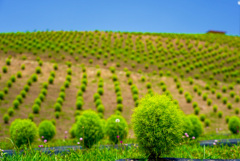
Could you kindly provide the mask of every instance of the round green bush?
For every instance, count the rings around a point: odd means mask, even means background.
[[[207,105],[210,106],[211,106],[212,102],[212,100],[211,99],[207,99]]]
[[[223,104],[227,104],[227,99],[228,101],[227,97],[224,97],[222,100]]]
[[[47,139],[45,140],[49,141],[55,136],[56,132],[56,128],[53,124],[52,121],[46,120],[42,121],[39,125],[38,132],[39,130],[39,137],[43,140]],[[43,136],[45,137],[42,137]]]
[[[188,116],[191,122],[192,122],[193,128],[192,135],[195,137],[199,137],[203,132],[203,126],[201,122],[197,116],[194,115],[190,115]]]
[[[8,68],[5,66],[2,67],[2,72],[5,73],[9,72],[8,71]]]
[[[33,82],[37,82],[38,78],[39,77],[35,74],[33,74],[31,78]]]
[[[232,109],[232,104],[231,103],[227,103],[227,107],[228,109]]]
[[[20,104],[23,103],[23,97],[20,95],[19,94],[16,98],[16,100],[18,100]]]
[[[198,108],[198,103],[197,102],[193,102],[193,105],[192,103],[194,110],[197,106]]]
[[[122,116],[118,115],[114,115],[110,116],[110,118],[108,118],[106,126],[106,133],[109,138],[109,140],[116,144],[120,142],[118,141],[122,141],[127,137],[128,133],[128,125],[126,121]]]
[[[206,117],[206,115],[205,114],[201,114],[200,117],[200,119],[203,123],[205,121]]]
[[[50,76],[48,80],[49,84],[53,84],[54,82],[54,77]]]
[[[104,113],[105,109],[103,105],[102,104],[98,106],[97,107],[97,112],[102,113]]]
[[[58,70],[58,64],[54,64],[53,67],[54,70]]]
[[[65,92],[60,92],[59,95],[59,97],[63,99],[64,100],[66,95]]]
[[[238,134],[240,129],[240,119],[236,116],[232,116],[229,120],[228,127],[230,131],[234,134]]]
[[[240,100],[240,96],[237,95],[235,98],[235,102],[237,102],[237,104]]]
[[[8,110],[8,114],[9,116],[13,116],[14,114],[14,109],[13,108],[9,108]]]
[[[122,112],[123,108],[123,105],[121,104],[117,104],[117,110]]]
[[[197,115],[199,114],[200,110],[199,106],[198,108],[197,106],[194,110],[194,114]]]
[[[61,104],[57,102],[57,103],[54,104],[54,108],[56,112],[57,111],[60,112],[62,108]]]
[[[182,113],[169,97],[164,95],[147,95],[140,100],[138,107],[134,109],[134,112],[132,117],[133,129],[136,137],[140,146],[143,147],[146,152],[154,157],[159,156],[163,153],[169,151],[181,141],[182,137],[183,130],[183,126],[184,122],[183,123]],[[157,140],[165,140],[163,141],[155,141]]]
[[[206,119],[204,123],[205,123],[205,127],[209,127],[210,125],[210,120],[208,119]]]
[[[84,84],[82,84],[80,88],[81,88],[82,92],[85,92],[86,90],[86,85]]]
[[[218,109],[218,106],[217,105],[213,105],[213,111],[216,113]]]
[[[37,75],[38,74],[41,74],[41,68],[40,67],[36,67],[35,71]]]
[[[17,119],[13,121],[10,127],[10,136],[12,141],[19,147],[22,145],[32,143],[35,139],[37,135],[37,128],[35,123],[28,119]]]
[[[27,81],[27,85],[30,86],[32,85],[32,80],[30,79]]]
[[[3,92],[5,93],[3,94],[8,94],[9,89],[7,88],[9,87],[4,87]]]
[[[11,64],[11,59],[7,58],[6,61],[6,65],[10,66]]]
[[[218,112],[218,117],[221,118],[222,118],[223,112],[221,111]]]
[[[71,138],[75,138],[76,136],[76,130],[77,124],[76,123],[74,124],[73,125],[71,128],[69,132],[71,137]]]
[[[79,140],[79,138],[83,138],[84,147],[90,148],[95,144],[102,139],[104,135],[101,120],[97,113],[91,110],[87,110],[82,113],[82,114],[78,119],[76,124],[76,136]]]
[[[64,100],[60,97],[58,97],[56,101],[56,103],[60,103],[58,104],[63,105]]]
[[[97,92],[101,95],[105,94],[104,93],[104,89],[102,88],[98,88]]]
[[[24,91],[28,92],[30,88],[28,85],[25,85],[24,87]]]
[[[79,110],[81,110],[83,105],[83,102],[79,100],[76,102],[76,108]]]
[[[9,115],[8,114],[4,114],[3,119],[3,120],[6,125],[9,121]]]
[[[24,90],[23,89],[20,93],[20,94],[24,99],[26,96],[26,91]]]
[[[60,113],[61,112],[57,111],[55,113],[55,118],[59,119],[58,118],[60,117]]]
[[[40,106],[38,104],[34,104],[32,108],[34,114],[38,114],[40,110]]]
[[[235,111],[234,111],[237,116],[239,113],[239,108],[235,108]]]
[[[228,116],[225,117],[225,122],[228,124],[230,117]]]
[[[12,82],[16,82],[16,77],[14,75],[10,77],[10,79]]]
[[[10,80],[8,81],[7,82],[7,86],[8,88],[12,87],[12,81]]]
[[[14,100],[13,103],[13,107],[14,109],[18,109],[20,104],[18,100]]]
[[[32,122],[34,120],[34,116],[31,112],[28,116],[28,120],[29,118]]]
[[[0,91],[0,100],[4,100],[4,92],[2,91]]]
[[[117,104],[121,104],[123,100],[124,99],[120,96],[118,96],[117,99]]]

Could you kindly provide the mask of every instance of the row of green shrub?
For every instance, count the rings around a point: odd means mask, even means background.
[[[9,121],[10,117],[14,115],[15,111],[15,110],[19,109],[19,107],[23,102],[24,99],[29,91],[30,87],[32,84],[32,83],[37,81],[38,79],[37,75],[36,74],[32,74],[30,78],[28,79],[26,84],[23,88],[23,89],[20,93],[20,94],[16,96],[16,97],[12,103],[12,107],[9,108],[7,113],[5,114],[4,114],[3,118],[5,124],[6,122],[6,125]]]

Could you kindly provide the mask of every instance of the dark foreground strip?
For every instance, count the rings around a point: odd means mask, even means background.
[[[202,146],[206,145],[204,146],[214,146],[213,142],[214,143],[215,141],[216,145],[226,145],[231,146],[240,144],[240,139],[220,139],[219,141],[218,139],[216,143],[215,140],[200,141],[200,145]]]
[[[240,159],[193,159],[177,158],[161,158],[159,159],[147,159],[149,160],[145,159],[121,159],[115,161],[240,161]]]

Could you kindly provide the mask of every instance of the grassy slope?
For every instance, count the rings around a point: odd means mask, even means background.
[[[28,79],[35,71],[38,64],[35,58],[40,57],[43,61],[42,72],[39,76],[39,80],[30,87],[30,91],[20,108],[10,120],[9,124],[5,125],[2,119],[0,120],[1,128],[0,135],[4,137],[9,135],[8,130],[11,122],[17,118],[27,118],[28,114],[32,112],[31,108],[40,91],[42,82],[46,82],[53,68],[53,62],[59,63],[59,69],[56,73],[56,78],[53,85],[49,85],[48,94],[40,110],[40,114],[36,115],[34,120],[37,124],[44,119],[54,119],[54,111],[53,106],[58,96],[61,87],[65,80],[67,67],[64,62],[69,61],[73,63],[73,71],[72,82],[70,86],[66,91],[66,99],[63,104],[61,115],[56,124],[57,128],[57,138],[64,138],[64,130],[69,130],[75,119],[74,117],[76,96],[79,88],[82,77],[82,69],[80,64],[84,64],[87,68],[88,82],[87,89],[83,96],[85,104],[82,109],[92,109],[96,110],[93,100],[94,93],[96,93],[98,80],[96,76],[97,69],[96,64],[100,67],[104,84],[104,95],[101,97],[105,110],[104,118],[107,118],[116,111],[116,95],[114,91],[114,84],[111,78],[112,74],[108,69],[111,66],[115,66],[119,63],[116,73],[119,79],[122,93],[124,106],[122,114],[126,119],[131,129],[131,113],[135,106],[133,101],[130,87],[127,83],[128,80],[123,69],[127,67],[132,73],[130,77],[139,89],[139,93],[140,98],[147,93],[146,83],[151,82],[153,91],[157,93],[163,93],[159,84],[163,80],[174,99],[178,100],[181,109],[187,114],[193,113],[192,103],[187,103],[183,95],[179,94],[172,76],[177,76],[185,92],[190,92],[193,98],[192,102],[197,102],[201,109],[200,114],[205,114],[211,121],[211,126],[206,128],[206,132],[213,131],[220,127],[227,132],[227,126],[225,122],[225,116],[234,115],[234,110],[228,110],[226,106],[221,101],[216,99],[216,95],[204,89],[206,83],[210,84],[212,88],[216,89],[216,93],[220,92],[223,85],[227,86],[231,83],[236,81],[237,77],[230,77],[223,83],[226,73],[231,74],[231,71],[215,75],[214,80],[220,81],[217,87],[213,85],[213,81],[208,78],[212,75],[213,69],[200,73],[203,68],[214,66],[214,70],[235,66],[233,71],[239,71],[238,62],[239,58],[237,52],[239,39],[234,37],[222,36],[216,36],[214,37],[206,35],[177,35],[171,34],[149,35],[144,35],[140,38],[141,42],[135,43],[139,34],[114,33],[109,37],[110,33],[96,32],[82,32],[84,34],[68,32],[51,32],[47,33],[35,33],[15,35],[11,34],[1,34],[0,47],[0,66],[5,66],[5,60],[8,56],[12,56],[12,63],[7,74],[1,73],[2,77],[0,81],[0,91],[4,88],[10,76],[21,70],[20,65],[25,63],[26,69],[22,72],[23,78],[18,79],[9,90],[9,93],[0,105],[0,118],[6,113],[8,108],[12,107],[12,102],[22,89]],[[209,98],[224,112],[223,118],[219,119],[216,114],[212,112],[212,105],[208,106],[206,102],[192,90],[195,84],[202,90],[202,93],[208,93]],[[197,73],[200,77],[199,81],[194,79],[194,84],[190,86],[187,79],[189,76],[194,77]],[[228,89],[228,93],[224,94],[232,104],[234,108],[239,108],[239,103],[234,102],[234,98],[230,98]],[[186,69],[194,65],[199,62],[202,62],[204,66],[192,69],[186,74]],[[161,77],[157,74],[160,71],[166,72],[171,71],[171,76],[165,76]],[[233,90],[239,95],[240,86],[236,83]],[[100,60],[96,57],[104,44]],[[147,78],[146,82],[141,82],[141,75]],[[176,68],[180,64],[186,63],[186,67]],[[184,79],[179,79],[180,73],[184,74]],[[104,60],[109,61],[105,67],[103,64]],[[232,61],[226,63],[226,60],[232,58]],[[150,65],[148,69],[144,68],[146,64]],[[90,58],[93,60],[93,64],[89,63]],[[142,44],[142,47],[137,47],[137,44]],[[218,59],[219,56],[224,57],[226,54],[226,58],[222,58]],[[162,70],[157,70],[160,64]],[[137,67],[132,68],[133,62]],[[137,73],[140,69],[144,73]],[[60,48],[59,54],[55,51]],[[27,60],[21,60],[26,56]],[[140,57],[140,63],[136,63]],[[63,43],[63,47],[61,50],[61,43]],[[133,134],[132,129],[129,135]],[[182,43],[182,47],[177,47]],[[92,45],[92,49],[89,49],[90,45]],[[133,55],[135,60],[131,60]],[[175,64],[173,60],[178,61]],[[49,57],[50,52],[52,57]],[[81,50],[80,54],[77,53]]]

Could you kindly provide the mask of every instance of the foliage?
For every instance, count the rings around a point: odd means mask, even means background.
[[[49,141],[55,136],[56,132],[56,128],[53,124],[52,121],[46,120],[45,120],[40,123],[38,128],[39,132],[39,137],[43,140],[47,139],[45,140]],[[43,136],[45,137],[42,137]]]
[[[118,115],[113,115],[109,117],[107,121],[106,128],[106,133],[110,140],[111,141],[116,144],[120,142],[118,141],[122,141],[127,137],[128,131],[128,126],[126,121],[122,116]]]
[[[147,95],[139,102],[139,106],[135,109],[132,118],[133,127],[135,135],[139,143],[144,149],[148,154],[159,157],[163,153],[172,150],[177,143],[181,141],[183,130],[183,123],[182,112],[178,109],[177,105],[173,103],[170,98],[164,95],[152,95],[154,96]],[[156,140],[166,140],[160,142]]]
[[[240,129],[240,120],[237,116],[233,116],[229,119],[228,126],[229,130],[234,134],[238,134]]]
[[[11,123],[10,130],[10,135],[13,142],[19,147],[24,144],[31,144],[35,139],[37,135],[37,128],[35,124],[31,120],[25,119],[16,119]]]
[[[88,148],[90,148],[99,141],[103,138],[103,129],[100,118],[99,117],[95,112],[91,110],[86,110],[88,111],[84,111],[80,117],[79,115],[79,117],[76,124],[76,135],[78,139],[81,138],[83,138],[84,146]]]

